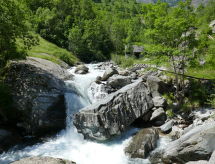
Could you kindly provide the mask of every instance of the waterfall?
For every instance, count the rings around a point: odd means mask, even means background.
[[[112,141],[105,143],[100,143],[84,140],[82,135],[77,133],[76,129],[72,123],[72,115],[77,112],[82,108],[108,95],[107,94],[102,87],[96,84],[92,84],[95,80],[97,76],[102,76],[104,70],[97,69],[97,64],[86,65],[89,67],[89,73],[85,75],[81,75],[75,74],[73,79],[66,81],[66,85],[70,88],[71,92],[65,93],[65,97],[67,110],[66,129],[61,131],[56,137],[50,139],[44,143],[40,143],[35,145],[26,147],[23,149],[18,150],[14,148],[7,152],[0,154],[0,164],[7,164],[18,159],[31,156],[47,156],[66,159],[74,161],[78,164],[131,164],[147,164],[150,162],[147,160],[139,159],[131,160],[125,155],[124,150],[125,147],[131,139],[131,135],[139,129],[131,129],[121,136]],[[70,73],[74,74],[75,67],[68,70]]]

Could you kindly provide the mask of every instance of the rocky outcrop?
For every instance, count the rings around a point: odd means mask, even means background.
[[[105,72],[101,79],[103,81],[105,81],[109,79],[109,77],[113,76],[114,74],[118,74],[118,71],[114,68],[108,68]]]
[[[149,112],[149,111],[153,106],[152,98],[151,98],[145,85],[142,80],[138,80],[131,84],[124,87],[116,92],[109,95],[108,97],[97,103],[89,106],[83,109],[78,113],[74,117],[74,124],[77,128],[78,132],[83,134],[85,138],[89,139],[93,139],[103,141],[109,139],[114,136],[118,135],[125,131],[128,126],[130,125],[138,118]]]
[[[174,122],[175,121],[171,120],[165,123],[165,124],[160,127],[160,128],[163,133],[167,133],[167,132],[171,131],[172,128],[174,124]]]
[[[153,128],[149,129],[143,129],[138,132],[132,139],[132,140],[129,145],[125,148],[125,152],[132,158],[146,158],[148,156],[149,152],[153,150],[156,146],[157,145],[157,141],[159,138],[159,134],[157,129]]]
[[[166,84],[159,78],[155,76],[148,76],[147,79],[147,86],[148,86],[150,91],[152,95],[152,97],[161,97],[161,94],[168,92],[169,88],[168,88],[167,84]]]
[[[28,60],[10,62],[11,63],[7,69],[5,81],[11,89],[13,100],[13,105],[16,110],[17,116],[17,126],[22,129],[25,134],[36,135],[45,135],[46,133],[55,132],[65,127],[65,112],[66,108],[64,104],[64,93],[66,89],[63,79],[67,78],[69,76],[64,69],[57,65],[49,61],[41,59],[31,58],[26,59]]]
[[[159,126],[164,124],[167,118],[166,114],[163,108],[162,109],[161,107],[153,111],[152,115],[150,119],[151,123],[152,121],[154,125]]]
[[[215,149],[215,122],[211,122],[194,128],[180,137],[179,139],[172,142],[165,148],[163,156],[163,162],[168,164],[176,162],[177,163],[182,164],[191,161],[196,160],[194,161],[201,160],[208,160]]]
[[[152,99],[155,107],[164,107],[164,109],[167,105],[166,99],[162,98],[164,97],[157,96],[156,97],[152,97],[154,98]]]
[[[119,89],[131,83],[131,78],[128,76],[114,75],[112,76],[108,79],[108,82],[106,83],[114,89]]]
[[[185,164],[214,164],[215,162],[215,151],[214,151],[211,156],[208,162],[207,160],[193,161],[188,162]]]
[[[20,160],[10,163],[13,164],[74,164],[76,163],[68,160],[58,158],[48,157],[26,157],[28,158],[24,158]]]
[[[75,73],[78,74],[84,74],[88,73],[89,69],[89,68],[84,65],[78,65],[75,70]]]

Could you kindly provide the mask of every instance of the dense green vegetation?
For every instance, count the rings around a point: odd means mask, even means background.
[[[38,45],[34,46],[29,50],[27,52],[28,55],[34,57],[36,57],[52,61],[53,62],[59,64],[61,60],[65,62],[70,65],[74,65],[78,60],[77,57],[70,52],[65,49],[59,47],[52,43],[51,43],[40,37],[38,37],[39,39]]]
[[[58,63],[60,59],[71,65],[80,60],[84,62],[99,61],[103,61],[111,58],[124,67],[128,67],[136,63],[143,63],[164,66],[176,73],[175,80],[178,92],[183,87],[184,76],[178,76],[177,74],[184,74],[201,78],[215,79],[215,35],[209,25],[210,21],[215,20],[215,1],[211,0],[207,6],[200,5],[196,10],[190,5],[191,1],[180,2],[176,5],[179,0],[171,1],[167,0],[163,1],[159,1],[155,4],[150,4],[138,3],[134,0],[33,0],[0,0],[0,67],[5,66],[8,60],[16,58],[18,59],[27,57],[26,55],[43,58]],[[124,58],[125,45],[130,48],[133,45],[140,45],[144,47],[140,60],[133,57]]]

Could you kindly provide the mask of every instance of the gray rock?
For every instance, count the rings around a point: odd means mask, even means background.
[[[135,79],[139,78],[138,77],[137,73],[133,72],[130,76],[131,78],[135,80]]]
[[[215,163],[215,150],[214,150],[210,158],[209,163],[209,164],[213,164],[214,161]]]
[[[26,134],[35,135],[45,135],[46,133],[55,132],[65,127],[65,115],[66,108],[64,104],[64,94],[66,87],[64,81],[60,79],[60,75],[56,76],[53,74],[56,73],[56,75],[58,71],[54,71],[54,69],[58,70],[58,65],[56,69],[54,64],[52,64],[48,61],[44,61],[36,66],[34,60],[32,65],[32,58],[24,61],[12,62],[8,67],[6,71],[5,79],[5,83],[9,86],[12,92],[13,104],[14,108],[16,109],[15,113],[19,116],[16,121],[19,123],[19,127],[21,127],[25,130]],[[51,65],[51,68],[48,66]],[[47,62],[47,64],[44,63]]]
[[[209,161],[204,160],[194,161],[187,162],[186,164],[214,164],[215,162],[215,151],[214,151],[211,156]]]
[[[205,124],[194,128],[185,134],[180,137],[179,139],[172,142],[165,148],[163,158],[162,157],[163,162],[169,164],[174,162],[179,163],[185,163],[190,161],[207,160],[208,160],[215,149],[215,122]]]
[[[27,157],[11,163],[12,164],[74,164],[76,163],[68,160],[58,158],[48,157]]]
[[[171,138],[174,140],[175,140],[181,137],[183,133],[183,129],[177,126],[172,126],[172,130],[170,134]],[[166,132],[164,131],[163,131],[164,133]],[[167,132],[169,131],[168,129]]]
[[[114,75],[112,76],[111,76],[108,80],[107,84],[111,86],[111,87],[115,89],[119,89],[131,83],[131,78],[128,76]]]
[[[115,74],[118,74],[118,71],[116,69],[112,68],[108,68],[105,72],[104,75],[103,75],[101,80],[104,81],[109,80],[107,79]]]
[[[150,152],[151,151],[155,148],[157,144],[157,140],[159,139],[159,134],[157,130],[158,129],[152,128],[150,129],[143,129],[138,132],[132,139],[132,140],[129,145],[125,148],[125,152],[132,158],[146,158]]]
[[[59,65],[47,60],[39,58],[33,57],[28,57],[27,60],[21,60],[19,61],[20,65],[22,62],[22,64],[31,65],[43,70],[45,70],[51,74],[52,74],[59,79],[66,80],[71,79],[73,76],[65,69]]]
[[[89,69],[89,68],[84,65],[78,65],[75,70],[75,73],[78,74],[84,74],[88,73]]]
[[[165,111],[164,112],[163,108],[159,107],[161,108],[156,109],[158,110],[153,111],[152,115],[150,119],[150,121],[153,121],[155,125],[159,126],[165,123],[165,122],[167,118]]]
[[[114,136],[121,134],[123,132],[138,118],[149,112],[149,110],[153,107],[152,98],[149,96],[148,91],[141,79],[137,81],[124,87],[116,92],[111,94],[107,97],[101,101],[95,104],[93,104],[83,109],[78,113],[74,117],[74,124],[78,130],[78,132],[83,134],[85,138],[90,139],[94,139],[102,141],[109,139]]]
[[[152,99],[155,107],[166,107],[167,106],[167,102],[165,98],[158,96],[154,97],[152,98],[154,99]]]
[[[185,163],[188,164],[209,164],[208,161],[202,160],[198,161],[192,161]]]
[[[118,71],[119,75],[125,76],[129,76],[130,72],[126,70],[120,70],[122,71]]]
[[[162,94],[168,91],[168,88],[166,84],[157,77],[155,76],[148,76],[147,79],[147,85],[152,95],[152,97],[161,97],[161,93]]]
[[[171,120],[169,121],[160,127],[161,131],[165,133],[166,133],[171,130],[174,124],[174,122],[175,121]]]

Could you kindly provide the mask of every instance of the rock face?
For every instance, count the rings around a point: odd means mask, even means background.
[[[101,79],[103,81],[109,80],[107,79],[115,74],[118,74],[118,71],[116,69],[112,68],[108,68],[105,72]]]
[[[89,68],[84,65],[78,65],[76,69],[75,68],[75,73],[80,74],[84,74],[88,73],[89,69]]]
[[[57,158],[47,157],[27,157],[29,158],[24,158],[18,161],[13,162],[10,164],[74,164],[76,163],[68,160],[66,160]]]
[[[165,133],[169,132],[172,128],[174,124],[174,122],[175,121],[171,120],[165,123],[165,124],[160,127],[161,131],[164,133]]]
[[[157,96],[155,97],[153,97],[153,102],[155,107],[166,107],[167,104],[166,99],[162,98],[164,97]]]
[[[158,138],[159,140],[159,134],[157,129],[152,128],[150,129],[143,129],[138,132],[132,139],[132,140],[128,146],[128,147],[125,148],[125,152],[130,155],[131,158],[146,158],[150,151],[154,149],[156,146]]]
[[[164,112],[163,108],[159,107],[161,108],[159,108],[154,111],[153,112],[151,117],[150,120],[151,121],[155,124],[153,125],[159,126],[165,123],[165,122],[167,118],[165,111]]]
[[[130,125],[138,118],[142,116],[148,112],[153,106],[152,98],[149,96],[148,91],[142,80],[138,80],[131,84],[126,86],[114,93],[109,95],[108,97],[97,103],[89,106],[83,109],[75,115],[74,120],[74,124],[78,130],[78,132],[83,134],[85,138],[90,139],[94,139],[102,141],[109,139],[114,136],[120,134]]]
[[[109,78],[107,84],[111,86],[111,87],[115,89],[119,89],[131,83],[131,78],[128,76],[117,75],[113,75],[113,76]]]
[[[195,160],[195,161],[200,160],[208,160],[215,149],[215,122],[211,122],[194,128],[185,134],[181,136],[178,140],[172,142],[165,148],[163,158],[163,162],[168,164],[173,163],[175,162],[180,164]]]
[[[55,64],[47,60],[30,58],[31,59],[11,63],[7,70],[5,81],[11,88],[13,100],[14,104],[13,105],[17,112],[17,126],[23,129],[26,134],[35,135],[39,135],[44,134],[47,132],[54,132],[65,127],[65,112],[66,108],[64,104],[64,93],[66,88],[64,83],[62,79],[67,76],[62,68]]]
[[[148,76],[147,79],[147,86],[148,86],[150,91],[152,95],[152,97],[161,97],[161,94],[166,92],[167,90],[168,92],[168,88],[167,86],[162,80],[155,76]]]

